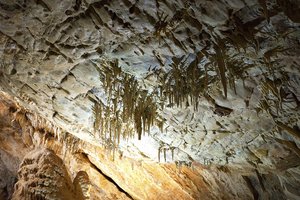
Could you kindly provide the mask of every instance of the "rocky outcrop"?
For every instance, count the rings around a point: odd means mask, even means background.
[[[21,164],[18,173],[18,180],[15,186],[15,190],[12,199],[18,200],[25,199],[45,199],[49,200],[56,199],[74,199],[83,200],[84,198],[82,191],[82,187],[84,188],[89,187],[84,185],[81,187],[80,183],[88,185],[88,177],[80,174],[75,179],[75,187],[73,184],[66,168],[65,167],[63,162],[53,151],[45,149],[36,149],[28,153]],[[84,181],[85,178],[87,181]]]
[[[29,150],[23,142],[22,136],[27,134],[25,130],[23,133],[21,126],[15,121],[13,121],[13,117],[12,112],[16,111],[15,105],[12,100],[8,98],[1,93],[0,98],[0,199],[10,199],[12,194],[14,185],[17,178],[17,174],[19,166],[24,157]]]

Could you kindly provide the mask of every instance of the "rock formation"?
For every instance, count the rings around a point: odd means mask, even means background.
[[[153,199],[299,199],[300,131],[300,25],[300,0],[213,0],[209,1],[177,0],[113,0],[109,1],[101,0],[1,0],[0,5],[0,199]],[[50,174],[54,180],[39,179],[39,174]],[[52,168],[60,169],[56,173]]]
[[[74,186],[70,178],[68,172],[64,166],[63,162],[53,151],[45,149],[36,149],[27,154],[21,164],[18,174],[18,181],[15,185],[15,190],[12,199],[18,200],[23,199],[74,199],[83,200],[84,198],[83,194],[80,183],[84,181],[79,177],[83,177],[81,172],[74,180]],[[88,184],[88,177],[86,177],[87,180],[85,184]],[[89,187],[84,185],[82,187]]]

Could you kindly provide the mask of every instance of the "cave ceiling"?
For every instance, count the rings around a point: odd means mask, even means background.
[[[300,94],[300,0],[192,0],[188,1],[178,0],[114,0],[110,1],[82,0],[0,0],[0,89],[14,97],[18,103],[31,113],[35,113],[49,121],[56,127],[54,131],[62,137],[64,132],[68,132],[85,141],[119,152],[127,156],[163,162],[183,162],[187,164],[196,161],[204,164],[211,163],[266,169],[280,168],[285,169],[299,165],[300,118],[299,114]],[[286,159],[288,163],[281,163],[282,158]]]

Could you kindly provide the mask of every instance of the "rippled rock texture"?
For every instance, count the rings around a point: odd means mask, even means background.
[[[2,1],[0,6],[1,12],[1,74],[0,86],[5,91],[16,97],[23,106],[78,137],[96,145],[104,145],[111,150],[119,149],[126,154],[136,158],[148,157],[157,161],[199,162],[204,163],[211,162],[222,165],[226,164],[265,169],[288,168],[299,164],[299,52],[299,4],[297,0],[279,1],[242,1],[236,0],[224,1],[218,0],[208,1],[50,1]],[[289,164],[282,163],[281,159],[286,159]]]
[[[300,195],[298,190],[300,167],[294,167],[287,170],[279,169],[272,172],[261,172],[247,168],[241,169],[211,164],[205,165],[195,162],[188,166],[184,163],[177,165],[169,163],[156,163],[150,160],[138,160],[126,157],[119,153],[114,158],[108,150],[85,142],[65,132],[63,137],[50,131],[51,124],[41,118],[18,107],[9,96],[1,93],[0,110],[1,132],[0,130],[1,170],[0,189],[1,199],[95,199],[105,199],[109,200],[124,199],[200,199],[297,199]]]
[[[80,182],[83,182],[83,184],[89,184],[88,175],[81,175],[82,172],[78,174],[74,180],[73,184],[64,165],[63,160],[56,156],[54,152],[46,149],[36,149],[36,150],[29,152],[24,158],[20,166],[18,173],[18,181],[15,185],[15,190],[12,198],[17,200],[22,199],[77,199],[79,200],[84,199]],[[86,176],[88,180],[84,180],[84,176]],[[88,186],[83,185],[86,189]]]
[[[157,0],[101,0],[37,0],[1,0],[0,5],[0,89],[13,97],[23,109],[11,110],[19,124],[12,125],[15,130],[5,129],[1,144],[4,149],[7,142],[15,142],[18,148],[10,148],[1,154],[2,163],[8,185],[12,185],[19,165],[27,152],[54,138],[56,142],[50,142],[47,147],[56,153],[69,151],[74,148],[85,149],[84,159],[120,185],[125,175],[118,172],[118,166],[126,165],[126,158],[138,163],[152,163],[148,167],[158,166],[162,163],[176,164],[178,168],[192,167],[194,162],[207,166],[222,166],[258,174],[271,174],[266,177],[257,175],[242,175],[241,184],[247,183],[251,190],[248,196],[255,194],[254,198],[272,190],[272,184],[265,185],[262,181],[269,180],[275,184],[279,182],[287,187],[277,192],[290,198],[296,198],[298,182],[297,169],[300,163],[299,155],[300,119],[299,111],[300,93],[300,62],[299,58],[300,30],[300,0],[213,0],[209,1]],[[140,181],[134,187],[124,183],[112,191],[123,189],[119,195],[125,198],[150,199],[149,192],[136,188],[140,184],[145,185],[141,174]],[[98,149],[105,149],[107,158],[111,157],[115,162],[107,161],[96,153]],[[11,195],[11,190],[4,189],[3,196]],[[114,199],[110,192],[104,197]],[[15,119],[8,119],[4,127]],[[76,147],[84,144],[92,148]],[[132,174],[126,173],[128,182]],[[185,189],[182,195],[190,195]],[[257,183],[265,186],[256,188]],[[181,198],[199,198],[195,196]],[[277,194],[268,192],[264,195]]]

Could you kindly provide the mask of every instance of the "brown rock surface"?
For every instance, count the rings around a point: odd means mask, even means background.
[[[48,200],[57,199],[65,200],[66,199],[76,199],[81,200],[83,199],[83,195],[78,183],[76,183],[76,187],[73,184],[66,168],[65,167],[63,162],[53,151],[41,148],[40,150],[39,148],[29,152],[24,158],[20,166],[18,173],[18,180],[16,184],[15,183],[14,193],[12,197],[13,200],[42,199]],[[75,187],[77,190],[75,192]]]
[[[27,134],[23,132],[21,126],[15,121],[13,121],[13,117],[12,112],[16,110],[15,104],[9,99],[1,93],[0,98],[0,199],[6,199],[10,198],[13,191],[14,184],[17,179],[17,172],[20,164],[22,160],[26,154],[29,150],[23,142],[22,136]]]

